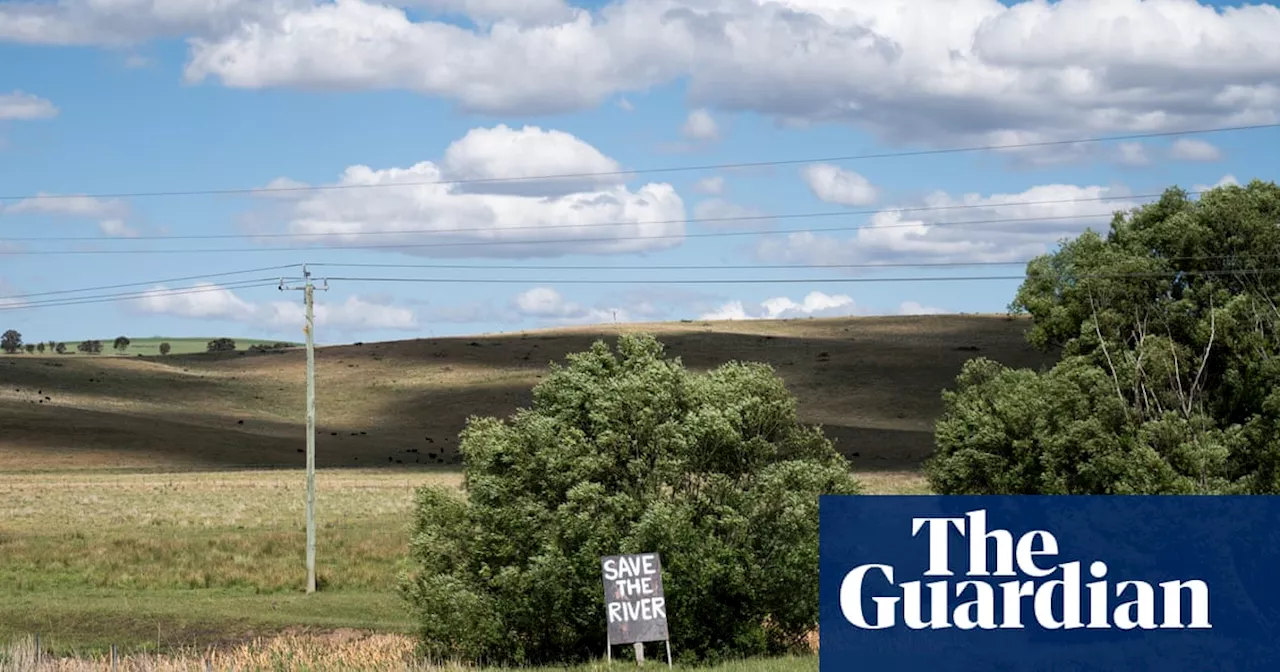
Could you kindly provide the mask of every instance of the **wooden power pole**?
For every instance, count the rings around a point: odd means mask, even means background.
[[[314,593],[316,589],[315,554],[316,547],[315,504],[315,438],[316,434],[315,393],[314,324],[314,293],[315,289],[328,290],[327,282],[323,287],[314,287],[309,270],[303,266],[303,287],[289,287],[295,290],[299,289],[304,292],[306,349],[306,524],[306,543],[307,593]],[[282,280],[280,287],[281,291],[286,288]]]

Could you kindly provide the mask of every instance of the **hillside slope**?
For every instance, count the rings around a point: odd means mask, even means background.
[[[622,330],[655,332],[672,353],[697,370],[735,359],[772,363],[797,396],[803,420],[822,424],[859,471],[914,469],[932,450],[932,424],[941,409],[940,390],[951,385],[964,360],[981,355],[1015,366],[1038,366],[1049,361],[1024,343],[1025,320],[994,316],[927,316],[601,326],[478,337],[426,339],[321,348],[317,350],[318,423],[317,462],[320,468],[353,467],[423,468],[456,462],[457,436],[469,415],[506,415],[530,400],[530,390],[552,362]],[[126,470],[302,466],[304,439],[304,351],[299,349],[270,354],[187,355],[156,358],[15,355],[0,358],[0,471]]]

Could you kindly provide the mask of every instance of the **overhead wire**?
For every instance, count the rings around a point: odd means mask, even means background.
[[[0,311],[13,311],[39,308],[108,303],[157,297],[177,296],[235,289],[246,289],[278,286],[281,278],[263,278],[258,279],[198,287],[166,289],[157,289],[139,292],[131,292],[93,296],[43,300],[30,302],[15,300],[0,300]]]
[[[540,224],[494,227],[469,227],[333,232],[290,232],[243,234],[157,235],[133,236],[125,238],[106,238],[97,236],[4,237],[9,242],[131,242],[143,240],[204,240],[341,237],[375,235],[432,235],[466,233],[489,233],[498,231],[599,228],[680,224],[696,224],[838,217],[849,217],[887,213],[912,213],[1050,205],[1057,205],[1117,201],[1130,201],[1159,198],[1161,193],[1091,197],[997,203],[971,203],[936,206],[888,207],[871,209],[788,213],[763,213],[713,217],[691,217],[661,220],[620,221],[566,224]],[[1114,212],[1085,216],[1111,216]],[[1187,195],[1199,195],[1200,191],[1188,191]]]
[[[1248,125],[1128,134],[1085,138],[902,151],[760,161],[587,172],[500,177],[448,179],[363,184],[299,185],[276,187],[264,187],[71,194],[50,194],[0,195],[0,201],[49,200],[84,198],[136,198],[211,195],[238,195],[385,188],[415,186],[523,182],[549,180],[579,179],[647,174],[717,170],[733,170],[813,163],[835,163],[865,160],[1036,148],[1121,141],[1280,128],[1280,123]]]
[[[0,296],[0,300],[6,300],[23,299],[46,296],[72,294],[93,291],[100,291],[132,287],[217,278],[278,270],[286,270],[298,267],[302,264],[288,264],[250,269],[194,275],[172,278],[90,287],[91,288],[72,289]]]
[[[507,245],[533,245],[583,243],[599,243],[694,238],[716,238],[803,233],[847,232],[868,229],[919,228],[918,222],[881,225],[869,224],[832,227],[816,227],[801,229],[721,231],[631,236],[617,236],[586,238],[565,237],[518,240],[491,240],[426,243],[399,243],[364,245],[341,245],[221,248],[203,249],[137,249],[115,250],[17,250],[4,252],[9,255],[55,256],[62,255],[129,254],[164,254],[281,252],[311,250],[423,249],[457,247],[485,247]],[[992,224],[1005,224],[1096,219],[1109,216],[1114,213],[1092,213],[1084,214],[959,221],[929,223],[929,227],[947,227]]]

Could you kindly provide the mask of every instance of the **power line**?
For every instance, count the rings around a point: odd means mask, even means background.
[[[879,225],[868,224],[848,226],[764,231],[732,231],[587,238],[551,238],[497,241],[463,241],[443,243],[405,243],[362,245],[333,245],[297,247],[263,247],[196,249],[63,250],[27,250],[9,251],[4,254],[44,256],[51,255],[233,253],[298,251],[319,249],[333,250],[420,249],[455,247],[484,247],[506,245],[530,245],[661,240],[665,239],[710,238],[807,233],[843,232],[870,229],[918,228],[917,222]],[[929,223],[928,227],[943,227],[991,224],[1026,223],[1103,218],[1114,213],[1093,213],[1089,214],[1013,218]]]
[[[198,280],[279,270],[297,268],[301,264],[289,264],[287,265],[273,266],[250,269],[163,279],[86,288],[0,296],[0,300],[22,299],[45,296],[72,294],[93,291],[100,291],[113,289]]]
[[[0,310],[10,311],[37,308],[81,305],[133,300],[158,296],[163,297],[236,289],[248,289],[262,287],[275,287],[279,285],[280,278],[264,278],[202,287],[155,290],[140,292],[111,294],[63,299],[53,299],[41,301],[15,303],[11,305],[0,304]]]
[[[347,236],[440,234],[524,230],[570,229],[656,225],[822,218],[827,217],[846,217],[892,213],[936,212],[984,208],[991,209],[1019,206],[1055,205],[1160,198],[1161,193],[1121,196],[1112,196],[1011,202],[996,204],[987,203],[852,210],[711,217],[700,217],[658,220],[622,221],[570,224],[526,225],[498,227],[461,227],[445,229],[417,229],[316,233],[294,232],[248,234],[213,234],[172,236],[162,235],[133,236],[126,238],[106,238],[99,236],[10,237],[3,239],[12,242],[71,242],[75,241],[128,242],[143,240],[207,240],[230,239],[312,238]],[[1198,195],[1203,192],[1191,191],[1187,195]]]
[[[1273,123],[1177,131],[1155,132],[1063,140],[1003,144],[823,157],[685,166],[672,166],[640,169],[511,177],[476,178],[368,184],[304,185],[285,187],[266,187],[82,194],[54,194],[0,195],[0,201],[29,200],[56,200],[78,198],[128,198],[260,194],[416,186],[519,182],[561,179],[577,179],[645,174],[770,167],[811,163],[851,161],[1034,148],[1229,132],[1280,128],[1280,123]]]
[[[1026,275],[1004,275],[1000,276],[912,276],[878,277],[803,278],[671,279],[639,279],[631,280],[611,279],[523,279],[467,278],[428,278],[329,276],[322,279],[328,281],[367,282],[395,282],[445,284],[467,283],[484,284],[522,284],[545,285],[570,284],[678,284],[682,285],[803,283],[820,284],[927,282],[1026,280]],[[1082,279],[1162,277],[1209,275],[1237,275],[1262,274],[1280,272],[1280,268],[1263,269],[1230,269],[1199,271],[1174,270],[1159,272],[1146,272],[1087,274],[1075,276]]]
[[[538,270],[599,271],[640,270],[648,271],[679,270],[772,270],[909,268],[932,268],[1022,266],[1029,264],[1034,259],[1022,259],[1006,261],[897,262],[834,264],[794,264],[680,265],[551,265],[449,264],[346,263],[307,263],[308,266],[334,268],[424,269],[455,270]],[[1252,256],[1230,255],[1207,255],[1164,257],[1170,261],[1204,261],[1228,259],[1271,259],[1280,258],[1280,253],[1270,255]]]

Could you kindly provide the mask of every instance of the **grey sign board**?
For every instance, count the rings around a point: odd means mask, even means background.
[[[609,645],[668,640],[669,639],[665,599],[663,588],[660,556],[656,553],[608,556],[602,558],[602,570],[605,593],[605,602]]]

